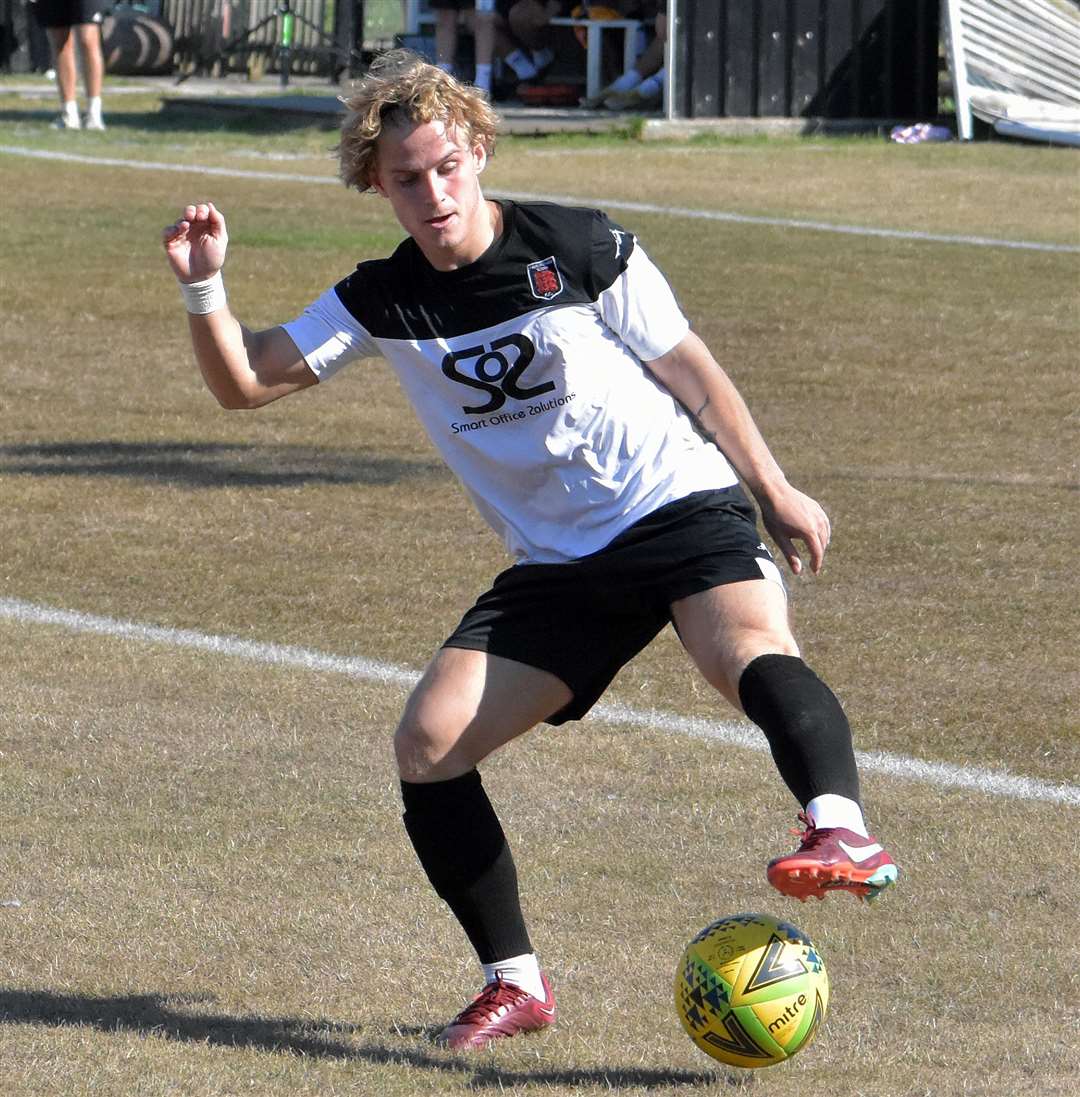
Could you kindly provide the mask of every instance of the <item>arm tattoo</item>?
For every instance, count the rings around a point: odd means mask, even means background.
[[[700,434],[705,438],[710,441],[719,449],[721,448],[715,431],[709,429],[704,423],[701,416],[710,405],[710,400],[707,395],[704,401],[696,413],[691,413]]]

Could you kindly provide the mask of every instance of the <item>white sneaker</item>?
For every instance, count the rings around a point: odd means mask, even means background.
[[[648,90],[643,92],[639,86],[626,92],[616,92],[607,96],[603,104],[606,109],[619,112],[648,111],[654,111],[660,108],[663,102],[663,90],[658,88],[655,92]]]
[[[64,130],[77,130],[81,129],[80,121],[77,115],[73,116],[62,112],[51,124],[51,129]]]
[[[84,116],[82,125],[84,129],[102,131],[107,129],[100,115],[92,115],[88,113]]]

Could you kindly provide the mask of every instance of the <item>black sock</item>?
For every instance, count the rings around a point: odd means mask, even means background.
[[[815,796],[831,793],[859,802],[859,782],[849,723],[838,700],[828,687],[800,658],[781,654],[766,654],[754,659],[743,672],[738,685],[740,698],[746,715],[764,731],[781,777],[804,808]]]
[[[451,907],[483,964],[533,952],[520,905],[516,869],[501,826],[482,785],[477,769],[456,778],[434,783],[401,782],[405,827],[425,871],[437,894]]]

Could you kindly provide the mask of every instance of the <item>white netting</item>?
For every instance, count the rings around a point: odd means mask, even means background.
[[[1005,132],[1015,132],[1016,127],[1031,127],[1034,136],[1080,134],[1080,5],[1072,0],[947,0],[944,12],[960,136],[971,137],[973,114],[996,125]]]

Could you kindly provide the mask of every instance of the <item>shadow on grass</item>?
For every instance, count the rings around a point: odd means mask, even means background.
[[[100,997],[59,994],[47,991],[18,991],[0,990],[0,1023],[89,1026],[106,1032],[129,1031],[181,1041],[239,1048],[251,1048],[324,1058],[347,1059],[355,1056],[355,1048],[333,1037],[348,1027],[288,1018],[238,1017],[185,1011],[177,1006],[192,1005],[207,999],[197,996],[171,996],[154,994]]]
[[[340,115],[304,108],[301,103],[293,107],[250,101],[231,105],[205,104],[197,102],[170,101],[167,109],[152,111],[135,111],[111,110],[106,106],[106,123],[110,131],[182,132],[276,134],[289,130],[309,129],[334,130],[342,123]],[[46,108],[0,109],[0,124],[31,124],[47,128],[58,115],[58,107]],[[68,133],[74,151],[81,135]]]
[[[0,990],[0,1024],[34,1024],[52,1026],[88,1026],[104,1032],[128,1031],[171,1040],[229,1048],[246,1048],[313,1058],[419,1068],[462,1077],[471,1088],[503,1089],[507,1086],[529,1083],[610,1089],[621,1087],[655,1088],[675,1086],[711,1086],[718,1083],[741,1089],[749,1082],[740,1075],[664,1068],[618,1067],[512,1070],[449,1053],[360,1041],[347,1043],[344,1037],[359,1035],[360,1027],[331,1021],[189,1012],[182,1008],[211,1000],[211,996],[145,994],[112,996],[63,995],[47,991]],[[431,1037],[434,1029],[398,1028],[403,1035]]]
[[[103,440],[91,442],[30,443],[0,445],[0,474],[40,477],[114,477],[168,483],[190,488],[216,488],[242,486],[277,487],[307,484],[388,485],[422,477],[448,479],[450,475],[441,461],[387,457],[356,452],[284,445],[253,445],[236,443],[124,442]]]

